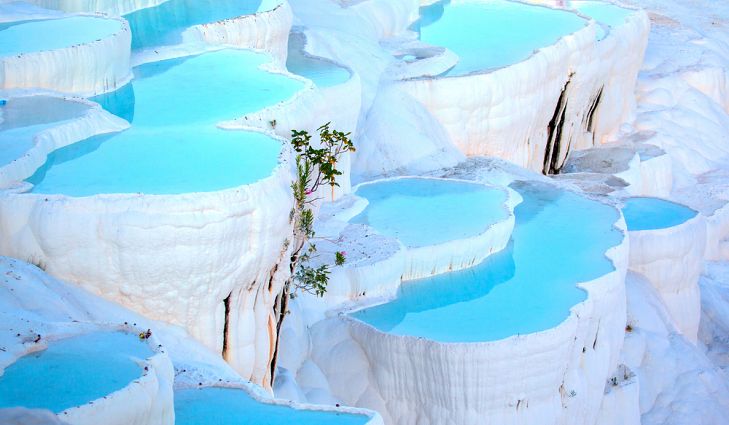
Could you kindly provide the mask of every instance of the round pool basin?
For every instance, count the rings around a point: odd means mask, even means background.
[[[88,16],[73,16],[68,18],[38,20],[4,23],[0,24],[0,57],[60,49],[89,43],[112,36],[120,31],[123,26],[119,20]]]
[[[524,201],[515,208],[516,222],[510,246],[475,267],[402,284],[396,300],[352,313],[353,317],[371,325],[383,332],[396,335],[421,337],[441,342],[482,342],[499,340],[514,335],[532,333],[556,327],[568,317],[571,308],[586,299],[586,292],[577,287],[577,283],[588,282],[615,270],[613,264],[606,256],[606,251],[622,242],[623,235],[614,225],[619,218],[616,209],[569,192],[541,185],[514,184],[513,188],[519,192]],[[436,228],[425,233],[440,233]],[[450,223],[459,223],[451,217]]]
[[[349,222],[369,225],[379,233],[399,239],[406,247],[423,247],[476,236],[483,233],[492,225],[507,218],[509,213],[505,206],[508,195],[504,190],[473,183],[449,180],[413,178],[403,178],[361,185],[356,191],[356,195],[367,199],[369,205]]]
[[[0,408],[20,406],[28,408],[47,409],[57,413],[73,407],[79,406],[108,395],[127,386],[142,375],[143,371],[137,360],[144,360],[154,354],[146,342],[139,339],[137,335],[121,332],[97,332],[50,342],[47,349],[23,356],[5,369],[0,379]]]
[[[622,209],[626,222],[629,231],[640,231],[664,229],[676,226],[682,224],[696,216],[697,212],[685,206],[672,202],[658,198],[640,197],[633,197],[626,200]]]
[[[145,64],[135,68],[135,78],[130,85],[113,93],[95,98],[105,109],[130,121],[133,126],[124,132],[94,137],[59,149],[50,154],[45,164],[26,180],[33,184],[32,192],[76,196],[116,193],[174,194],[215,191],[252,183],[271,175],[278,163],[281,150],[281,141],[261,133],[248,131],[226,131],[215,126],[219,122],[238,118],[288,99],[305,86],[301,81],[259,69],[270,57],[250,51],[229,49],[199,55]]]
[[[501,68],[525,60],[537,49],[552,45],[562,37],[577,31],[586,25],[586,21],[577,15],[567,11],[501,0],[483,2],[467,2],[456,4],[442,2],[422,9],[421,21],[419,28],[421,41],[429,44],[448,48],[459,56],[459,62],[443,75],[450,76],[457,76]]]
[[[287,425],[291,424],[302,425],[362,425],[368,423],[370,418],[362,414],[341,413],[332,411],[295,409],[288,406],[260,402],[251,397],[246,391],[241,389],[214,387],[207,387],[199,389],[185,389],[175,391],[175,411],[176,425]]]

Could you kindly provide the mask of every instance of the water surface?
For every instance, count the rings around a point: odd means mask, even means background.
[[[0,23],[0,56],[9,56],[27,53],[54,50],[92,42],[101,39],[106,38],[119,31],[121,27],[121,22],[115,20],[89,16],[74,16],[66,18],[36,20],[6,23]]]
[[[365,415],[305,410],[298,410],[285,406],[262,403],[255,400],[243,390],[226,388],[209,387],[200,389],[188,389],[175,391],[175,411],[176,425],[364,425],[370,420]]]
[[[448,180],[409,178],[403,178],[361,185],[355,194],[367,199],[369,203],[365,210],[349,221],[353,223],[368,224],[382,234],[394,237],[410,247],[419,247],[438,244],[476,236],[485,232],[491,225],[509,217],[506,208],[507,195],[503,190],[478,184]]]
[[[51,342],[46,350],[32,353],[22,357],[5,369],[4,374],[0,378],[0,408],[17,407],[48,409],[57,413],[72,407],[79,406],[108,395],[127,386],[142,375],[143,370],[136,361],[148,358],[154,354],[146,342],[140,341],[137,335],[120,332],[97,332]]]
[[[668,228],[679,225],[695,217],[697,212],[683,205],[657,198],[643,197],[634,197],[626,200],[622,210],[625,218],[628,230],[632,231],[653,230]]]
[[[131,122],[132,127],[120,133],[97,136],[54,151],[43,166],[27,180],[34,185],[33,193],[85,196],[107,193],[175,194],[221,190],[255,182],[270,175],[279,162],[281,141],[260,133],[248,131],[229,131],[218,128],[216,123],[240,117],[291,98],[304,84],[285,76],[264,71],[259,67],[269,60],[268,56],[245,50],[228,49],[195,56],[144,64],[134,69],[135,78],[130,85],[110,94],[93,98],[107,110]]]
[[[420,25],[420,39],[429,44],[446,47],[459,55],[459,62],[444,75],[456,76],[504,67],[525,60],[537,49],[554,44],[562,37],[577,31],[586,25],[586,21],[572,12],[501,0],[493,0],[480,3],[472,3],[452,5],[447,2],[430,6],[423,9],[423,21]]]
[[[571,307],[586,299],[586,292],[575,285],[580,282],[588,282],[614,270],[612,263],[605,255],[606,250],[621,243],[622,235],[613,225],[620,216],[615,209],[569,192],[556,189],[540,184],[516,184],[512,186],[525,200],[515,208],[516,222],[510,245],[503,251],[492,255],[477,267],[403,283],[395,301],[356,312],[351,315],[386,333],[422,337],[442,342],[479,342],[499,340],[513,335],[533,333],[555,327],[567,318]]]

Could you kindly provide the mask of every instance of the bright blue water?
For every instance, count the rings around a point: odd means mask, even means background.
[[[256,13],[261,5],[261,0],[169,0],[155,7],[144,8],[124,16],[129,21],[132,34],[132,49],[141,49],[159,46],[179,44],[182,40],[181,34],[184,30],[195,25],[210,23]]]
[[[369,203],[365,210],[349,222],[367,224],[376,229],[379,233],[397,238],[409,247],[422,247],[475,236],[483,233],[494,223],[505,219],[508,215],[505,205],[508,196],[501,190],[477,184],[446,180],[407,178],[362,185],[356,192],[357,195],[367,199]]]
[[[107,37],[119,31],[121,27],[119,21],[88,16],[77,16],[60,19],[54,19],[38,20],[0,24],[0,56],[8,56],[26,53],[53,50],[90,42]]]
[[[36,193],[86,196],[103,193],[128,193],[171,194],[220,190],[254,182],[269,176],[278,163],[281,146],[279,141],[256,132],[222,130],[215,126],[218,122],[239,117],[287,99],[303,87],[302,83],[283,76],[262,71],[258,67],[266,61],[266,56],[243,50],[223,50],[192,57],[145,64],[135,69],[135,78],[130,87],[96,99],[108,110],[132,121],[132,128],[120,133],[94,137],[52,152],[44,166],[27,180],[35,185],[32,191]]]
[[[136,335],[119,332],[98,332],[51,342],[46,350],[26,355],[5,369],[4,374],[0,378],[0,408],[14,407],[18,406],[47,409],[57,413],[69,408],[82,405],[123,388],[142,375],[141,367],[132,359],[146,359],[153,354],[146,342],[141,342]]]
[[[622,209],[626,222],[628,230],[634,231],[664,229],[681,224],[696,216],[697,212],[685,206],[675,203],[657,198],[639,197],[634,197],[626,200]]]
[[[446,4],[441,11],[437,5],[425,9],[424,21],[420,26],[421,40],[429,44],[446,47],[456,53],[460,59],[456,66],[444,75],[457,76],[507,66],[521,61],[527,58],[537,49],[553,44],[563,36],[573,33],[586,25],[585,20],[569,12],[502,0],[493,0],[482,3],[451,5]]]
[[[611,247],[620,243],[623,235],[612,225],[620,217],[615,209],[568,192],[541,185],[516,184],[512,186],[525,200],[515,208],[516,224],[509,248],[493,255],[476,267],[403,284],[396,299],[392,302],[352,313],[354,317],[388,333],[422,337],[443,342],[480,342],[497,340],[518,334],[525,334],[545,330],[556,326],[568,317],[570,308],[585,299],[587,293],[576,287],[576,283],[590,281],[615,269],[604,253]]]
[[[349,80],[351,76],[348,70],[333,63],[328,61],[308,56],[304,53],[304,43],[295,37],[290,37],[286,66],[289,72],[302,76],[311,80],[319,87],[329,87],[341,84]]]
[[[359,425],[366,424],[370,419],[366,416],[362,415],[303,410],[297,410],[287,407],[257,402],[242,390],[210,387],[211,388],[179,390],[175,392],[175,425]]]

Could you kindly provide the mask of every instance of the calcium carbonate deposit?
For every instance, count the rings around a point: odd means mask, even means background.
[[[713,0],[0,0],[0,425],[108,425],[723,425],[729,416],[729,2]]]

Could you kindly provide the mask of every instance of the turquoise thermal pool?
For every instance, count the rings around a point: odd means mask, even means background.
[[[47,161],[28,181],[34,185],[32,193],[84,196],[106,193],[172,194],[215,191],[252,183],[269,176],[278,163],[281,145],[278,140],[260,133],[248,131],[226,131],[215,126],[218,122],[237,118],[288,99],[305,86],[302,82],[281,75],[263,71],[259,67],[269,60],[267,56],[250,51],[230,49],[207,53],[202,55],[145,64],[135,68],[135,78],[131,85],[111,94],[94,98],[107,110],[131,121],[133,127],[120,133],[93,137],[57,150],[50,154]]]
[[[449,241],[473,237],[484,233],[491,225],[509,217],[505,203],[508,195],[503,190],[472,183],[449,180],[410,178],[403,178],[361,185],[355,194],[366,199],[370,202],[364,210],[349,222],[369,225],[383,235],[395,237],[408,247],[419,247],[444,243]]]
[[[580,282],[588,282],[614,270],[613,263],[605,256],[606,250],[621,243],[623,235],[613,224],[620,218],[618,212],[613,208],[566,191],[539,184],[512,184],[525,200],[515,208],[516,222],[510,245],[505,250],[488,257],[486,261],[472,268],[424,279],[402,283],[396,300],[352,313],[353,317],[374,326],[381,331],[397,335],[422,337],[442,342],[481,342],[499,340],[513,335],[533,333],[555,327],[567,318],[571,307],[586,299],[586,292],[575,285]],[[451,217],[445,227],[459,221]]]
[[[212,387],[208,388],[179,390],[175,391],[175,411],[176,425],[322,425],[363,425],[370,421],[368,416],[356,414],[348,414],[328,411],[297,410],[290,407],[258,402],[243,390],[239,389]]]
[[[256,13],[271,1],[263,2],[259,0],[168,0],[155,7],[144,8],[124,16],[129,21],[132,34],[132,49],[139,49],[178,44],[182,41],[182,33],[191,26],[210,23]]]
[[[66,18],[37,20],[5,23],[0,24],[0,56],[9,56],[42,51],[54,50],[92,42],[108,37],[120,31],[121,23],[115,20],[89,16],[75,16]]]
[[[58,98],[39,96],[16,98],[0,106],[0,115],[3,120],[0,124],[0,167],[4,166],[25,154],[35,145],[34,137],[39,133],[50,128],[60,125],[80,116],[90,108],[86,105],[76,102],[71,102]]]
[[[304,49],[305,45],[303,37],[297,37],[293,34],[289,38],[288,53],[286,67],[289,72],[302,76],[313,81],[316,86],[321,87],[329,87],[341,84],[346,82],[351,78],[351,74],[347,69],[337,65],[330,61],[310,56],[305,53]]]
[[[421,9],[421,21],[418,26],[421,40],[429,44],[448,48],[459,56],[459,62],[444,75],[457,76],[504,67],[525,60],[537,49],[552,45],[562,37],[575,32],[584,27],[587,22],[575,14],[567,11],[501,0],[494,0],[481,3],[469,3],[454,5],[444,2],[426,7]]]
[[[695,217],[697,212],[685,206],[658,198],[640,197],[634,197],[626,200],[622,209],[626,222],[629,231],[633,231],[654,230],[667,228],[679,225]]]
[[[136,361],[148,358],[154,354],[146,342],[140,340],[137,335],[121,332],[97,332],[51,342],[46,350],[32,353],[22,357],[6,368],[0,379],[0,408],[20,406],[31,408],[48,409],[57,413],[72,407],[79,406],[108,395],[127,386],[142,375],[142,369]]]

